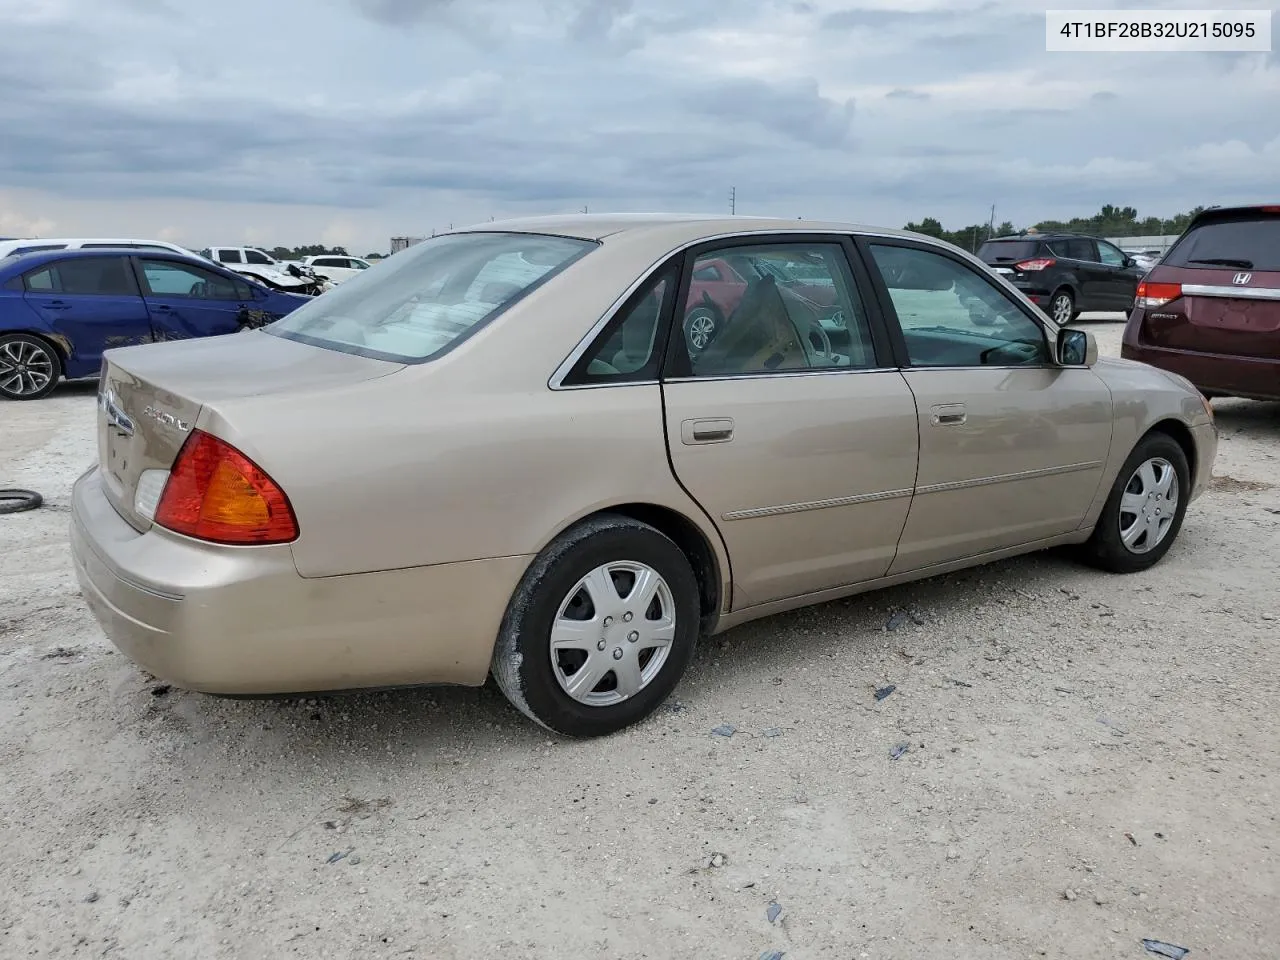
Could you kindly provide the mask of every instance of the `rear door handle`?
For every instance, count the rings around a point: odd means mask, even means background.
[[[961,403],[952,403],[948,404],[939,404],[931,406],[931,422],[936,426],[959,425],[966,422],[967,416],[965,404]]]
[[[681,439],[684,444],[697,444],[727,442],[732,439],[734,423],[731,418],[716,418],[712,419],[693,419],[681,421]]]

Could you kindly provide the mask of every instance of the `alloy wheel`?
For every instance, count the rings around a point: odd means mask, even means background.
[[[13,339],[0,342],[0,391],[10,396],[19,398],[37,395],[47,388],[56,374],[57,363],[50,349],[34,341],[26,339]]]

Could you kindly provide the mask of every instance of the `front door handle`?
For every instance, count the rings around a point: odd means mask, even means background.
[[[697,444],[727,442],[732,439],[734,423],[731,418],[709,418],[684,420],[681,424],[681,439],[684,444]]]
[[[948,404],[939,404],[931,406],[931,421],[933,425],[938,426],[957,425],[964,424],[967,418],[965,403],[950,403]]]

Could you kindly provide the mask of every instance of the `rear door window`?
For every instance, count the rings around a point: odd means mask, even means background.
[[[241,251],[236,249],[220,249],[216,251],[216,260],[223,263],[234,263],[238,264],[243,262]]]
[[[1230,269],[1268,271],[1280,271],[1280,216],[1255,215],[1208,222],[1194,228],[1178,241],[1163,261],[1164,265],[1202,269]]]
[[[134,296],[138,294],[132,271],[126,259],[122,257],[96,257],[63,261],[48,265],[26,275],[26,287],[29,292],[92,296]]]

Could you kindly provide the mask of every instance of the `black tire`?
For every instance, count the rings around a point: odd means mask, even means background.
[[[40,337],[24,333],[0,334],[0,398],[17,401],[36,400],[49,395],[56,387],[62,375],[62,363],[58,351],[52,344]],[[48,376],[48,381],[39,387],[28,387],[29,381],[20,374],[15,375],[19,356],[23,359],[22,368]]]
[[[11,488],[13,489],[0,489],[0,515],[17,513],[37,509],[43,504],[43,498],[39,493],[30,490]]]
[[[1055,291],[1051,297],[1046,311],[1050,317],[1061,326],[1073,321],[1080,311],[1076,309],[1075,300],[1071,290],[1064,288]],[[1059,316],[1067,316],[1067,320],[1059,320]]]
[[[553,541],[532,563],[513,595],[500,628],[490,672],[507,699],[526,716],[555,733],[581,738],[607,735],[635,723],[652,713],[674,690],[692,658],[700,627],[699,587],[687,557],[674,542],[653,527],[620,515],[602,514],[578,524]],[[658,573],[667,585],[674,608],[675,629],[666,660],[649,682],[628,698],[612,705],[591,705],[569,696],[553,668],[550,643],[553,624],[576,584],[593,571],[608,563],[640,562]],[[593,690],[608,686],[611,674],[606,673]]]
[[[1119,472],[1091,537],[1082,548],[1083,559],[1091,565],[1109,572],[1127,574],[1147,570],[1161,560],[1175,541],[1183,521],[1191,489],[1190,471],[1186,455],[1181,446],[1169,435],[1158,431],[1146,434],[1135,446]],[[1161,540],[1145,552],[1136,552],[1125,545],[1121,535],[1122,501],[1140,466],[1154,459],[1162,460],[1172,466],[1176,479],[1178,495],[1173,518]]]

